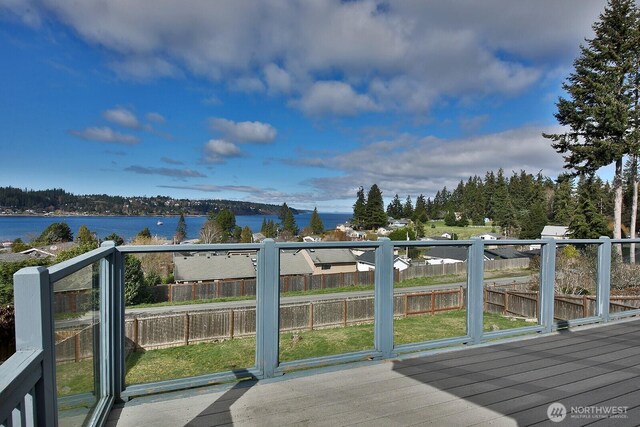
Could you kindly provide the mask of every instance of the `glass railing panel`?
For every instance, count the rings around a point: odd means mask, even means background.
[[[640,308],[640,243],[626,243],[624,244],[612,244],[610,288],[610,296],[609,313],[622,313]]]
[[[539,324],[540,298],[540,245],[522,245],[518,246],[493,244],[487,241],[484,246],[483,293],[483,328],[484,332],[490,332],[517,328]]]
[[[596,315],[597,282],[597,262],[598,244],[565,244],[558,242],[556,257],[556,267],[554,297],[554,318],[561,329],[565,321],[590,317]]]
[[[168,253],[125,254],[125,302],[126,384],[130,385],[177,379],[234,370],[244,370],[255,366],[256,330],[256,274],[258,255],[256,250],[187,251]]]
[[[467,264],[468,246],[451,246],[400,247],[394,247],[394,345],[401,345],[462,336],[467,335],[467,305],[466,300],[467,278]]]
[[[374,342],[374,268],[368,256],[374,254],[370,248],[316,248],[314,249],[285,249],[280,251],[279,361],[284,362],[372,349]]]
[[[64,426],[81,426],[90,418],[100,398],[100,387],[102,379],[100,375],[100,335],[101,331],[100,312],[99,263],[95,263],[53,283],[54,300],[53,305],[55,333],[56,376],[58,399],[59,425]]]

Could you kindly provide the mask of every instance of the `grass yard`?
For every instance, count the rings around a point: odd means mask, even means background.
[[[470,226],[466,227],[448,226],[445,225],[443,220],[438,220],[434,221],[429,221],[425,226],[425,236],[440,236],[444,233],[456,234],[459,240],[468,240],[472,236],[493,232],[497,233],[501,232],[499,227],[485,226]]]
[[[130,355],[126,361],[126,384],[136,384],[188,377],[236,369],[252,367],[255,362],[255,337],[247,337],[212,343],[205,343],[162,349],[137,352]],[[352,326],[308,331],[280,333],[280,361],[290,361],[373,349],[373,323]],[[454,310],[433,315],[420,315],[394,320],[394,340],[397,345],[466,335],[466,310]],[[93,359],[87,359],[82,361],[61,363],[56,366],[57,388],[59,397],[93,392],[94,387],[93,380]],[[484,331],[508,329],[531,325],[523,320],[507,318],[493,313],[484,313]]]

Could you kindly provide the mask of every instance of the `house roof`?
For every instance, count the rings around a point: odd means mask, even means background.
[[[453,259],[461,261],[466,261],[468,256],[468,250],[466,247],[450,246],[436,246],[428,249],[425,254],[425,257],[429,258],[448,259]]]
[[[502,248],[489,249],[485,249],[485,255],[501,259],[508,259],[525,258],[528,256],[513,248],[509,247],[500,247]]]
[[[563,237],[567,235],[568,233],[568,227],[566,226],[552,226],[548,225],[543,228],[543,229],[541,233],[541,236],[552,236]]]
[[[333,248],[329,249],[325,249],[307,250],[308,253],[312,261],[315,265],[326,264],[335,264],[356,263],[355,257],[349,249],[337,248]]]
[[[174,274],[175,280],[180,281],[219,280],[230,279],[244,279],[256,277],[255,262],[258,260],[255,254],[228,255],[226,252],[200,252],[195,254],[187,253],[182,253],[174,255]]]
[[[30,254],[18,253],[0,253],[0,262],[17,262],[31,259],[35,258],[29,255]]]
[[[301,252],[292,252],[282,251],[280,257],[280,275],[308,275],[313,273],[313,268]]]

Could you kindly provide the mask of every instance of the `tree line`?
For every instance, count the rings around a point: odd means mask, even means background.
[[[190,215],[202,215],[227,209],[237,215],[276,215],[280,209],[279,205],[218,199],[195,200],[185,199],[175,199],[167,196],[135,197],[112,196],[104,194],[84,195],[75,195],[62,189],[34,190],[21,189],[12,187],[0,187],[0,207],[18,213],[25,212],[30,210],[42,213],[66,212],[83,213],[94,215],[176,215],[183,213]],[[295,215],[300,212],[292,208]]]
[[[445,186],[432,198],[419,194],[414,205],[411,194],[402,199],[397,193],[384,209],[382,192],[375,183],[366,195],[362,187],[358,190],[353,208],[352,226],[357,229],[374,230],[388,225],[390,219],[411,219],[419,238],[424,231],[424,226],[431,220],[442,220],[449,226],[487,225],[487,220],[499,231],[509,237],[525,239],[539,238],[544,225],[555,225],[568,226],[574,238],[594,238],[611,234],[609,223],[614,211],[614,190],[611,184],[596,176],[588,175],[576,178],[565,174],[554,180],[539,173],[535,175],[522,170],[507,177],[502,169],[497,172],[488,171],[483,178],[476,175],[460,181],[452,191]],[[633,190],[632,180],[628,178],[623,188],[625,196],[630,199]],[[631,205],[626,205],[624,218],[631,220]],[[629,231],[629,223],[625,222],[624,229]]]

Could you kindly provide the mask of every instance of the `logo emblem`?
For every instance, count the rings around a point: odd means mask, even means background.
[[[555,402],[548,406],[547,413],[547,417],[553,422],[560,422],[564,420],[567,414],[567,410],[563,403]]]

